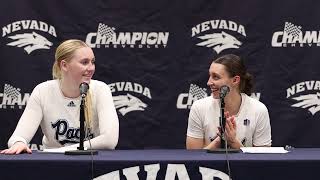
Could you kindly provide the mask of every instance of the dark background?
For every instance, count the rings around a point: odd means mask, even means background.
[[[75,38],[85,41],[89,33],[97,32],[99,22],[113,28],[116,36],[122,33],[133,34],[133,32],[146,33],[157,32],[170,33],[166,45],[160,44],[157,49],[154,45],[143,45],[139,49],[140,41],[133,44],[133,48],[128,44],[106,47],[102,44],[100,48],[93,48],[96,58],[96,72],[93,78],[115,86],[113,96],[127,95],[128,93],[147,105],[143,111],[131,111],[124,115],[117,108],[120,124],[120,137],[117,149],[180,148],[184,149],[189,108],[196,96],[189,92],[191,85],[195,85],[202,89],[206,87],[209,65],[214,58],[224,54],[232,53],[242,56],[249,71],[255,78],[254,95],[268,107],[271,120],[273,146],[320,147],[319,129],[320,122],[318,110],[311,113],[310,108],[319,108],[320,73],[319,69],[320,45],[319,30],[320,2],[308,0],[300,1],[251,0],[247,1],[225,0],[134,1],[125,0],[119,1],[42,1],[38,0],[28,1],[11,0],[2,2],[0,9],[0,25],[2,29],[0,44],[1,67],[0,74],[0,148],[4,149],[22,113],[29,95],[35,86],[41,82],[51,79],[51,68],[54,61],[54,50],[63,40]],[[215,33],[220,34],[222,31],[232,36],[242,43],[239,48],[229,48],[218,53],[211,48],[195,45],[203,41],[198,36]],[[15,41],[9,37],[34,32],[45,38],[53,44],[47,49],[37,49],[29,53],[23,49],[37,40],[26,39],[28,43],[20,47],[7,45]],[[282,47],[272,47],[272,38],[275,32],[283,32],[286,22],[294,24],[294,29],[300,29],[300,34],[292,44],[284,39]],[[54,30],[56,36],[36,28],[42,21]],[[293,107],[298,102],[297,97],[305,97],[309,100],[305,106]],[[41,145],[41,134],[39,131],[31,143],[35,147]],[[192,36],[192,29],[198,25],[204,27],[203,31]],[[142,92],[130,91],[130,85],[142,87]],[[217,27],[202,24],[207,21],[219,23]],[[236,30],[228,26],[230,22],[236,23]],[[245,35],[238,32],[240,26],[245,30]],[[304,38],[311,38],[310,42],[303,42]],[[287,94],[288,89],[293,90],[293,94]],[[116,88],[121,84],[128,88]],[[9,93],[19,92],[17,97]],[[5,84],[12,90],[5,89]],[[281,35],[277,41],[282,42]]]

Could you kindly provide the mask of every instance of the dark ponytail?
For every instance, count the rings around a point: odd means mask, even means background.
[[[241,76],[243,83],[240,82],[240,92],[242,92],[250,96],[252,92],[253,84],[253,76],[251,74],[247,73],[242,77]]]

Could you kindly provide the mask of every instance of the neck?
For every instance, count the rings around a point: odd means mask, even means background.
[[[231,116],[233,115],[237,115],[240,109],[241,104],[242,100],[241,94],[239,93],[235,93],[233,94],[229,94],[229,96],[225,98],[225,111],[228,111]]]
[[[69,82],[68,83],[65,79],[61,79],[60,81],[59,79],[59,85],[62,93],[65,97],[72,98],[76,98],[80,96],[80,91],[78,86],[73,85],[73,83]]]

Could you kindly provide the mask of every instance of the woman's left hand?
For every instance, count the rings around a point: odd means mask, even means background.
[[[237,149],[241,147],[241,143],[237,140],[236,132],[237,128],[235,117],[234,115],[230,116],[228,111],[227,113],[226,111],[225,115],[226,119],[225,130],[225,137],[229,146],[232,148],[236,148]]]

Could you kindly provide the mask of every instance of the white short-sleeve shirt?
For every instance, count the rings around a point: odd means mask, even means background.
[[[271,133],[270,120],[269,116],[268,111],[265,105],[259,101],[255,99],[250,97],[243,93],[241,93],[242,101],[239,111],[235,118],[237,126],[236,138],[246,147],[259,146],[267,146],[271,145]],[[218,131],[219,124],[220,110],[220,99],[215,99],[211,96],[195,101],[192,106],[190,112],[188,122],[187,136],[195,138],[205,139],[206,142],[210,142],[215,138]]]

